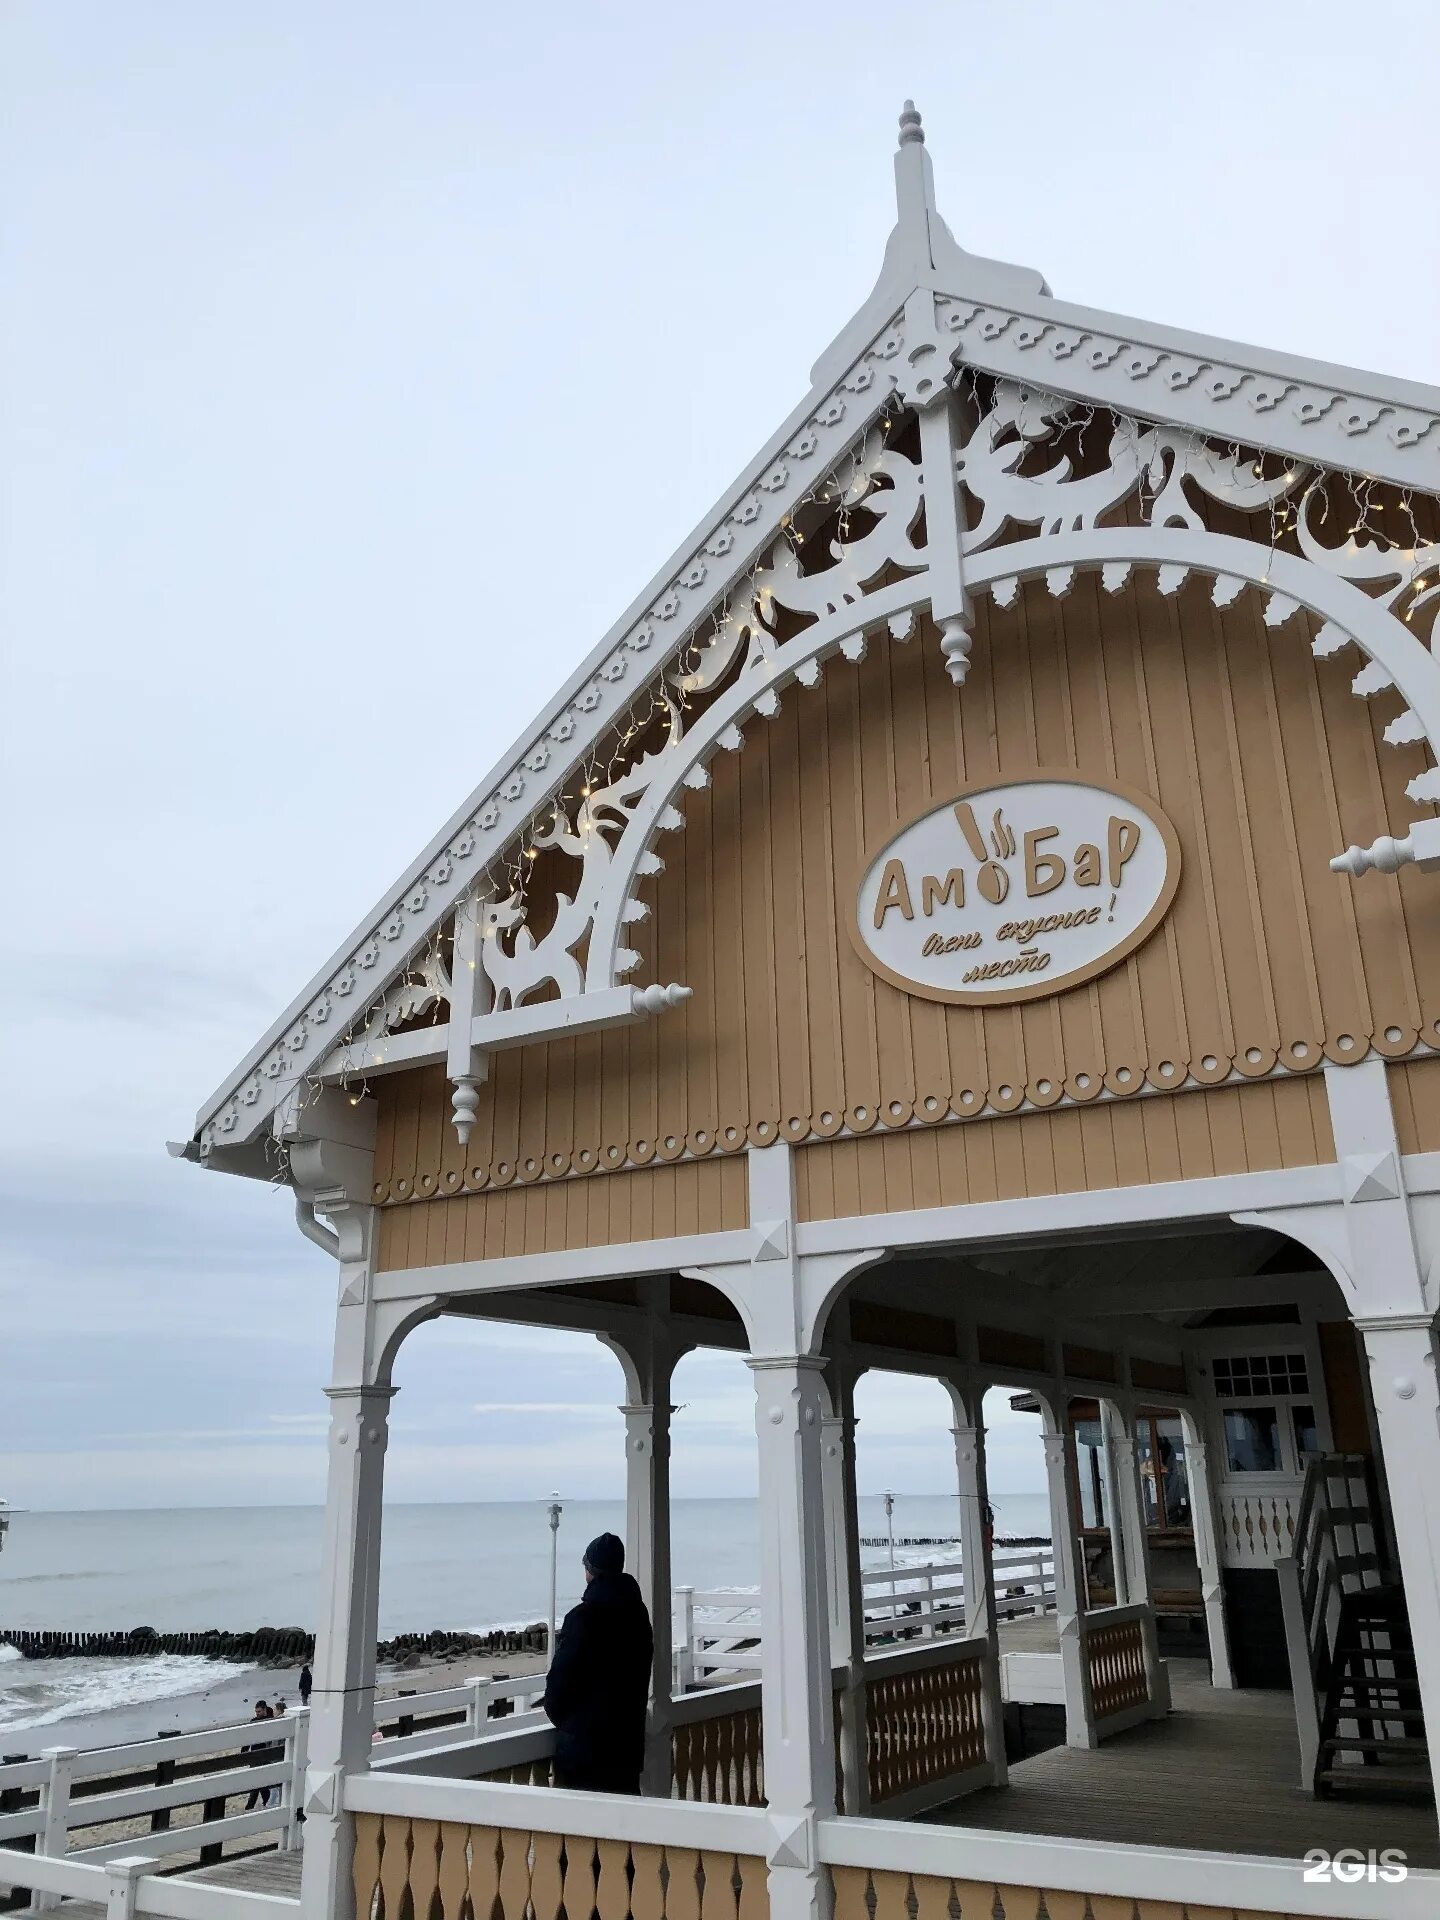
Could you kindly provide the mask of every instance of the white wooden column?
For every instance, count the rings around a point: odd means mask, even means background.
[[[1391,1510],[1425,1720],[1429,1736],[1432,1779],[1440,1774],[1440,1571],[1440,1386],[1435,1325],[1427,1314],[1366,1317],[1356,1321],[1364,1340],[1391,1501]]]
[[[1141,1630],[1149,1699],[1156,1718],[1170,1710],[1168,1674],[1159,1656],[1149,1544],[1133,1408],[1112,1409],[1112,1415],[1119,1413],[1112,1430],[1112,1446],[1120,1521],[1123,1534],[1127,1605],[1142,1607]]]
[[[835,1411],[822,1420],[822,1470],[825,1489],[827,1558],[826,1575],[830,1622],[830,1659],[840,1676],[840,1755],[844,1813],[863,1815],[869,1808],[865,1674],[864,1594],[859,1546],[855,1447],[854,1372],[848,1349],[837,1343],[832,1345],[830,1391]]]
[[[1186,1409],[1181,1414],[1194,1538],[1208,1637],[1212,1687],[1229,1690],[1235,1687],[1224,1602],[1223,1575],[1219,1549],[1214,1485],[1210,1467],[1208,1443],[1203,1438],[1198,1418]]]
[[[652,1621],[654,1640],[651,1697],[643,1785],[648,1794],[667,1797],[671,1786],[672,1701],[674,1688],[673,1619],[670,1494],[671,1418],[670,1388],[676,1357],[669,1321],[669,1282],[662,1277],[638,1282],[646,1310],[640,1324],[600,1337],[622,1363],[627,1395],[620,1409],[625,1423],[626,1492],[625,1565],[639,1585]]]
[[[646,1750],[645,1791],[661,1797],[668,1796],[671,1782],[671,1746],[673,1675],[673,1618],[669,1481],[672,1407],[669,1400],[669,1367],[664,1368],[664,1378],[653,1381],[654,1402],[628,1402],[622,1406],[626,1432],[626,1563],[638,1582],[651,1617],[654,1639],[651,1710]]]
[[[345,1775],[368,1770],[373,1734],[384,1462],[392,1388],[376,1380],[372,1351],[372,1320],[368,1286],[374,1237],[374,1208],[355,1208],[339,1224],[341,1237],[340,1303],[337,1308],[333,1384],[326,1390],[330,1403],[329,1458],[322,1556],[322,1582],[311,1695],[301,1894],[303,1920],[348,1920],[354,1909],[352,1869],[354,1826],[342,1805]]]
[[[1101,1462],[1102,1480],[1107,1509],[1105,1519],[1109,1531],[1115,1601],[1117,1605],[1127,1604],[1129,1598],[1127,1578],[1126,1550],[1114,1446],[1116,1435],[1114,1416],[1109,1403],[1102,1399],[1099,1403],[1101,1434]]]
[[[1069,1439],[1065,1397],[1057,1391],[1054,1407],[1042,1400],[1043,1440],[1050,1511],[1058,1638],[1065,1698],[1067,1746],[1092,1749],[1097,1742],[1082,1622],[1084,1599],[1070,1496]]]
[[[826,1920],[832,1901],[830,1877],[819,1862],[817,1821],[835,1810],[836,1778],[823,1453],[824,1420],[833,1410],[824,1386],[820,1353],[829,1314],[849,1277],[883,1257],[879,1249],[856,1249],[840,1255],[798,1255],[792,1149],[782,1141],[747,1153],[751,1253],[747,1261],[687,1270],[715,1285],[735,1303],[747,1327],[756,1392],[761,1561],[763,1753],[767,1807],[770,1920]]]
[[[1419,1215],[1407,1194],[1384,1062],[1376,1059],[1351,1068],[1326,1067],[1325,1080],[1342,1181],[1344,1240],[1348,1257],[1352,1317],[1363,1338],[1424,1712],[1431,1731],[1431,1778],[1440,1775],[1440,1429],[1440,1380],[1437,1375],[1433,1285],[1440,1240],[1431,1215]]]
[[[988,1648],[982,1664],[982,1709],[987,1753],[996,1785],[1004,1785],[1008,1777],[999,1666],[998,1621],[995,1608],[993,1556],[990,1527],[987,1522],[988,1494],[982,1388],[970,1385],[963,1387],[947,1382],[956,1414],[956,1424],[952,1429],[956,1461],[966,1638],[984,1640]]]
[[[818,1867],[815,1822],[835,1809],[835,1764],[824,1519],[822,1425],[827,1409],[820,1357],[806,1355],[751,1358],[755,1381],[760,1504],[763,1752],[770,1827],[770,1901],[773,1920],[807,1920],[822,1913],[825,1880]]]

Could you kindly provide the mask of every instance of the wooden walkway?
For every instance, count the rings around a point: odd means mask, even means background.
[[[1211,1688],[1203,1661],[1170,1660],[1173,1710],[1168,1717],[1117,1736],[1093,1751],[1056,1747],[1014,1764],[1006,1788],[983,1789],[923,1818],[975,1829],[1300,1859],[1312,1847],[1403,1848],[1411,1867],[1440,1867],[1440,1845],[1434,1806],[1363,1799],[1315,1799],[1301,1789],[1292,1702],[1288,1692],[1221,1691]]]
[[[188,1870],[177,1876],[189,1883],[199,1882],[261,1894],[298,1900],[302,1857],[301,1852],[281,1852],[272,1849],[222,1861],[210,1867]],[[60,1904],[66,1920],[106,1920],[106,1908],[102,1903],[67,1899]],[[52,1914],[36,1916],[32,1908],[10,1916],[6,1920],[52,1920]],[[134,1852],[143,1853],[143,1841],[136,1841]]]

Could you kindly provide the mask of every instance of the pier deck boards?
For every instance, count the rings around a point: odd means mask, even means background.
[[[1302,1791],[1292,1702],[1289,1693],[1211,1689],[1205,1662],[1173,1658],[1169,1663],[1174,1711],[1166,1718],[1119,1735],[1092,1751],[1059,1746],[1013,1764],[1006,1788],[982,1789],[924,1818],[968,1828],[1298,1859],[1313,1847],[1403,1848],[1411,1867],[1440,1867],[1440,1849],[1433,1806],[1366,1799],[1315,1799]],[[1033,1645],[1053,1622],[1037,1623],[1023,1637]]]

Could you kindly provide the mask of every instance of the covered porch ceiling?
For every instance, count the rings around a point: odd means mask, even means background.
[[[966,1359],[950,1334],[957,1320],[1169,1357],[1181,1355],[1185,1330],[1216,1324],[1266,1324],[1300,1309],[1321,1318],[1342,1318],[1346,1310],[1337,1282],[1311,1251],[1273,1231],[1218,1221],[1206,1231],[1116,1231],[1057,1243],[1051,1238],[886,1258],[860,1273],[845,1292],[852,1345],[880,1363],[906,1370],[933,1370],[937,1361]],[[746,1350],[746,1335],[739,1312],[718,1288],[689,1274],[675,1273],[453,1296],[441,1309],[456,1316],[619,1336],[662,1317],[676,1346]]]

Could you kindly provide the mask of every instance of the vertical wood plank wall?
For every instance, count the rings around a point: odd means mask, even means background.
[[[608,1245],[743,1228],[748,1225],[748,1192],[744,1159],[725,1156],[600,1176],[513,1186],[388,1208],[381,1213],[378,1264],[383,1271]]]
[[[1335,1153],[1323,1077],[1315,1075],[1154,1097],[853,1139],[808,1144],[795,1154],[797,1213],[802,1220],[823,1220],[930,1207],[1147,1184],[1334,1161]]]
[[[1387,1079],[1399,1142],[1403,1153],[1440,1151],[1440,1060],[1421,1059],[1392,1063],[1387,1070]]]
[[[382,1080],[376,1198],[382,1204],[477,1191],[774,1140],[823,1141],[842,1128],[983,1117],[992,1147],[960,1125],[887,1147],[872,1178],[982,1188],[993,1151],[997,1191],[1181,1177],[1186,1165],[1271,1166],[1332,1155],[1312,1090],[1264,1081],[1276,1065],[1301,1073],[1378,1048],[1394,1058],[1440,1036],[1440,896],[1413,869],[1356,883],[1328,872],[1329,855],[1415,817],[1403,785],[1425,765],[1421,750],[1380,743],[1395,698],[1366,702],[1351,693],[1356,658],[1313,659],[1303,621],[1267,630],[1252,594],[1219,611],[1199,581],[1166,599],[1145,576],[1114,597],[1084,574],[1062,602],[1029,588],[1009,610],[981,607],[967,686],[953,688],[928,621],[907,644],[875,640],[861,665],[832,664],[818,689],[789,688],[777,719],[751,723],[742,752],[716,757],[709,789],[682,797],[687,829],[664,839],[665,874],[647,884],[650,919],[628,931],[643,958],[632,979],[689,983],[689,1004],[633,1027],[497,1054],[468,1152],[456,1143],[441,1069]],[[1176,824],[1184,867],[1173,910],[1142,949],[1096,981],[1022,1006],[978,1009],[923,1002],[875,978],[856,956],[844,927],[862,855],[901,822],[980,778],[1022,776],[1037,766],[1072,767],[1100,782],[1114,778],[1154,796]],[[1240,1071],[1266,1090],[1106,1103],[1087,1117],[996,1119],[1022,1104],[1170,1086],[1186,1074],[1217,1083]],[[1440,1118],[1422,1066],[1406,1069],[1407,1128],[1440,1139]]]

